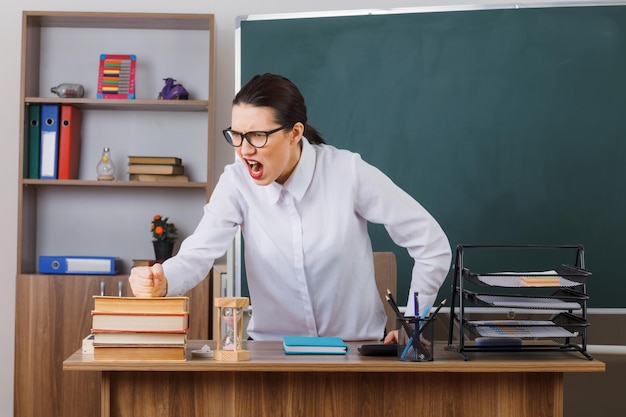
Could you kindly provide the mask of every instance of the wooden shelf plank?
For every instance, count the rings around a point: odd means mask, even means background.
[[[201,14],[169,14],[147,13],[113,13],[85,12],[27,11],[23,14],[28,17],[29,23],[42,27],[92,28],[120,29],[118,28],[139,29],[172,30],[212,30],[211,26],[213,19],[213,15]]]
[[[26,97],[23,102],[31,104],[71,104],[83,109],[112,110],[119,110],[166,111],[170,112],[174,111],[187,112],[206,112],[210,103],[206,100],[169,100],[147,99],[107,99],[83,98]]]
[[[59,186],[82,187],[141,187],[168,188],[206,188],[207,182],[202,182],[158,181],[153,182],[143,181],[129,181],[121,180],[109,181],[87,180],[51,180],[29,179],[22,179],[22,184],[26,186],[39,186],[50,187]]]

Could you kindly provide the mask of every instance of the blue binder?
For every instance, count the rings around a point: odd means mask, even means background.
[[[59,112],[60,106],[55,104],[50,105],[41,105],[41,135],[40,158],[40,179],[57,179],[58,169],[59,128]]]
[[[79,275],[83,274],[96,275],[114,275],[117,271],[117,260],[115,257],[97,256],[39,256],[39,273],[44,274],[74,274]]]

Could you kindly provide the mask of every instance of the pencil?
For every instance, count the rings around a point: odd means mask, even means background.
[[[386,297],[394,311],[399,317],[401,314],[393,296],[392,292],[388,289],[387,290],[387,295]]]
[[[447,299],[443,299],[445,300],[442,300],[438,307],[435,310],[432,315],[432,319],[436,318],[435,317],[439,311],[443,306],[446,303]]]
[[[403,327],[407,334],[407,336],[410,336],[412,332],[410,327],[408,323],[404,318],[401,313],[397,305],[393,299],[390,293],[386,296],[386,299],[394,311],[396,315],[397,319],[401,321]]]
[[[435,320],[436,316],[445,303],[446,303],[447,299],[445,299],[441,301],[441,302],[435,310],[432,315],[430,315],[428,319],[424,325],[420,330],[420,333],[425,331],[426,329],[429,325],[431,323]]]

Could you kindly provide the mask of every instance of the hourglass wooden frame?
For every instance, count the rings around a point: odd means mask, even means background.
[[[249,305],[249,299],[246,297],[219,297],[214,299],[214,304],[217,311],[217,315],[220,319],[220,324],[217,328],[217,346],[214,355],[214,360],[225,361],[245,361],[250,360],[250,352],[242,349],[243,325],[243,309]],[[236,336],[233,350],[223,350],[221,344],[222,337],[221,334],[221,324],[223,308],[239,308],[242,312],[233,322],[233,331]]]

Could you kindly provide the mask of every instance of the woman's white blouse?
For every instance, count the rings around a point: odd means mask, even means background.
[[[207,276],[215,260],[225,254],[240,226],[243,236],[246,272],[253,314],[246,332],[255,340],[279,340],[285,335],[329,335],[341,337],[345,340],[375,340],[383,337],[386,315],[375,283],[372,249],[367,230],[367,222],[383,224],[394,242],[407,250],[414,261],[407,314],[413,314],[413,293],[418,291],[420,308],[432,304],[449,270],[451,258],[450,245],[441,227],[424,208],[380,171],[362,160],[358,154],[326,145],[312,145],[304,138],[302,153],[298,166],[284,185],[273,183],[267,186],[257,186],[250,177],[247,168],[240,160],[226,167],[209,201],[204,208],[204,215],[193,234],[184,240],[178,254],[163,264],[168,283],[168,296],[183,295]]]

